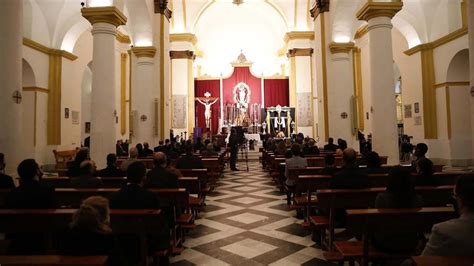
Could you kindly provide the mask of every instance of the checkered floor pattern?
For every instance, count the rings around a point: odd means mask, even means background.
[[[199,219],[196,220],[197,228],[191,231],[186,238],[184,252],[179,256],[171,258],[172,265],[314,265],[334,265],[323,260],[322,252],[311,239],[311,234],[301,226],[302,220],[296,219],[296,211],[289,209],[286,204],[286,196],[276,189],[267,173],[262,170],[261,165],[257,162],[249,162],[250,171],[231,172],[226,170],[214,192],[207,197],[205,210],[199,214]],[[242,170],[246,168],[242,162],[238,166]]]

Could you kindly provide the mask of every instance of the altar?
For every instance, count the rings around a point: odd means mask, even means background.
[[[209,102],[195,105],[195,127],[203,128],[203,132],[208,132],[207,127],[212,135],[222,132],[230,132],[230,128],[234,126],[242,126],[247,133],[254,139],[260,141],[259,133],[264,133],[262,124],[268,124],[267,119],[267,108],[276,108],[276,106],[289,106],[289,80],[287,76],[277,76],[267,77],[255,75],[252,71],[252,62],[248,61],[245,55],[241,52],[236,61],[232,62],[233,72],[229,77],[219,77],[215,78],[209,77],[195,79],[195,94],[196,99],[205,100],[205,95],[213,95]],[[292,122],[284,118],[277,123],[283,122],[287,124]],[[266,132],[274,132],[273,127],[269,126]],[[275,120],[270,118],[273,123]],[[269,115],[273,115],[271,111]]]

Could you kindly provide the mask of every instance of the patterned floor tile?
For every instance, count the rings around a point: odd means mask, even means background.
[[[249,162],[250,172],[244,171],[232,172],[227,169],[217,183],[215,190],[206,197],[206,205],[196,221],[197,227],[188,234],[184,244],[186,248],[181,255],[171,258],[172,265],[271,265],[334,265],[323,260],[322,251],[316,247],[311,239],[311,233],[302,227],[302,220],[296,219],[294,210],[289,209],[286,203],[286,195],[277,190],[268,173],[264,172],[259,162]],[[238,162],[238,168],[242,170],[246,169],[245,162]]]

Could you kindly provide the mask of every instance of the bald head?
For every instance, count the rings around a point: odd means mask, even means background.
[[[167,158],[165,154],[162,152],[155,152],[153,156],[154,164],[155,166],[166,167],[167,162]]]
[[[343,152],[343,159],[346,165],[347,164],[352,164],[356,162],[356,151],[352,148],[346,148]]]
[[[130,158],[137,158],[138,156],[138,149],[135,147],[131,147],[133,148],[130,148],[129,154]]]

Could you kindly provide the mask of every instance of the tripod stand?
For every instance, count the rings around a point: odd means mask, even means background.
[[[240,144],[239,147],[241,155],[241,157],[245,160],[246,166],[246,171],[249,172],[248,155],[247,139],[246,141],[245,139],[244,143]]]

